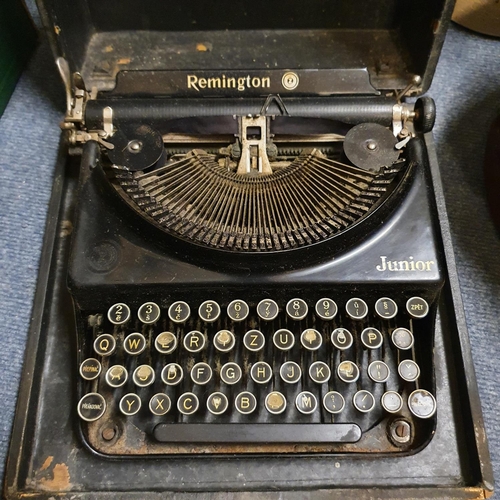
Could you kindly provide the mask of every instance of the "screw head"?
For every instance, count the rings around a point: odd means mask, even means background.
[[[411,426],[407,421],[400,419],[393,421],[390,425],[389,430],[389,434],[392,441],[396,444],[408,444],[411,440]]]
[[[131,153],[137,153],[141,151],[143,145],[141,141],[135,140],[133,140],[128,143],[127,148]]]

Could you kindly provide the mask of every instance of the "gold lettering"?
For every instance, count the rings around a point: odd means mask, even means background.
[[[269,88],[270,86],[270,77],[265,77],[261,79],[261,85],[264,89],[264,87]]]
[[[191,409],[192,409],[193,405],[188,406],[187,403],[192,401],[192,398],[185,398],[183,404],[184,409],[188,411]]]
[[[197,348],[199,347],[198,342],[199,344],[199,338],[197,336],[193,336],[193,334],[190,338],[190,347],[193,347],[194,344]]]
[[[203,89],[206,88],[207,84],[207,79],[203,78],[199,78],[201,79],[198,79],[198,86]]]
[[[256,342],[259,336],[257,335],[250,335],[251,339],[252,339],[250,343],[251,346],[257,346],[257,343]]]
[[[250,406],[250,399],[247,397],[242,397],[241,400],[241,408],[244,409],[249,408]]]
[[[188,75],[187,78],[187,84],[188,88],[193,88],[197,91],[199,92],[199,88],[197,86],[198,78],[194,75]]]
[[[208,78],[208,88],[221,88],[221,79],[219,78]]]
[[[129,401],[130,400],[126,400],[128,407],[128,411],[130,412],[132,407],[135,402],[135,400]]]
[[[157,410],[159,409],[164,410],[163,403],[166,400],[162,399],[162,400],[159,399],[156,400],[157,404],[156,409]]]
[[[140,341],[140,339],[128,339],[129,347],[130,350],[138,349]]]
[[[108,351],[109,347],[109,340],[107,339],[102,339],[99,344],[100,349],[105,352]]]

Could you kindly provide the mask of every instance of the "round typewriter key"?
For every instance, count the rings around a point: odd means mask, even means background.
[[[269,364],[265,362],[260,361],[255,363],[251,366],[250,374],[252,379],[257,383],[262,384],[268,383],[271,379],[273,374],[272,370]]]
[[[265,337],[260,331],[256,330],[250,330],[244,335],[243,340],[244,345],[248,350],[256,352],[260,350],[264,347],[265,343]]]
[[[116,325],[120,325],[126,323],[129,319],[131,314],[129,306],[123,303],[117,303],[110,307],[108,311],[107,316],[110,322]]]
[[[406,350],[411,349],[414,343],[414,338],[412,332],[405,328],[396,328],[392,333],[391,337],[393,343],[398,349],[402,350]]]
[[[123,345],[124,349],[128,354],[133,355],[138,355],[142,353],[145,349],[147,344],[145,337],[140,333],[136,332],[130,334],[124,339],[124,343]]]
[[[273,391],[266,396],[265,402],[265,406],[268,411],[273,414],[280,414],[284,412],[286,408],[286,399],[284,395],[277,391]]]
[[[361,412],[365,413],[369,412],[374,409],[375,403],[375,399],[372,393],[366,390],[359,390],[353,397],[353,403],[356,409]]]
[[[398,373],[402,379],[409,382],[413,382],[419,378],[420,374],[420,369],[416,362],[412,360],[405,360],[400,363],[398,367]]]
[[[286,311],[288,315],[291,319],[298,320],[305,318],[308,312],[308,306],[306,302],[302,299],[298,298],[294,298],[287,303],[286,307]]]
[[[392,391],[388,391],[382,395],[381,400],[381,405],[387,412],[392,413],[397,413],[402,409],[403,405],[403,400],[401,396],[398,392]]]
[[[293,334],[290,330],[284,329],[280,329],[275,332],[273,336],[273,342],[275,346],[279,349],[283,351],[287,351],[291,349],[295,343],[295,338]]]
[[[240,381],[242,374],[242,370],[240,366],[233,362],[228,362],[221,367],[220,371],[220,375],[221,379],[224,383],[229,385],[233,385]]]
[[[127,380],[128,376],[128,372],[127,372],[126,368],[120,365],[114,365],[107,370],[105,377],[105,379],[108,385],[114,388],[120,387],[124,385]]]
[[[170,354],[176,349],[177,345],[177,339],[175,335],[171,332],[162,332],[156,337],[155,342],[155,347],[158,352],[162,354]]]
[[[428,314],[429,310],[429,306],[427,302],[423,298],[419,297],[413,297],[407,300],[406,306],[408,313],[414,318],[419,319],[424,318]]]
[[[361,334],[361,341],[367,348],[372,349],[376,349],[380,347],[383,343],[383,337],[380,331],[374,328],[369,327],[363,330]]]
[[[251,414],[257,407],[257,401],[255,397],[252,393],[246,391],[241,393],[236,396],[235,401],[235,406],[238,412],[244,415]]]
[[[201,362],[194,365],[190,373],[192,381],[196,384],[201,385],[205,385],[211,380],[212,376],[212,369],[207,363]]]
[[[133,381],[137,386],[141,387],[145,387],[150,385],[154,382],[155,378],[155,373],[152,367],[148,365],[141,365],[135,369],[132,377]]]
[[[190,352],[198,352],[202,350],[205,346],[205,336],[201,332],[197,331],[191,331],[185,335],[183,340],[183,344],[186,350]]]
[[[320,384],[327,382],[331,378],[331,373],[330,369],[326,363],[319,361],[312,363],[309,369],[309,375],[312,380],[317,383]]]
[[[392,299],[385,297],[378,299],[375,305],[375,310],[378,316],[384,319],[391,319],[397,315],[398,309],[397,305]]]
[[[280,370],[280,376],[282,380],[286,383],[292,384],[296,383],[300,380],[302,375],[302,371],[299,365],[292,361],[287,361],[281,365]]]
[[[256,310],[259,317],[265,321],[269,321],[273,320],[277,317],[279,312],[279,308],[277,304],[274,300],[270,299],[264,299],[258,303]]]
[[[149,324],[153,324],[159,319],[160,315],[160,307],[156,303],[152,302],[148,302],[140,306],[137,314],[139,319],[142,323]]]
[[[171,401],[168,395],[163,393],[156,394],[150,399],[149,406],[150,411],[155,415],[160,416],[164,415],[168,413],[171,407]]]
[[[105,356],[109,356],[113,354],[116,348],[116,342],[113,336],[109,334],[102,334],[95,339],[93,346],[95,351],[98,355]]]
[[[423,419],[432,417],[436,411],[437,407],[436,401],[433,395],[429,391],[422,389],[413,391],[409,396],[408,401],[408,406],[410,410],[415,416]]]
[[[121,399],[119,403],[119,408],[122,413],[127,416],[132,416],[138,413],[142,405],[140,397],[137,394],[131,393],[124,395]]]
[[[365,318],[368,313],[368,307],[366,303],[362,299],[356,298],[350,298],[346,304],[346,311],[349,316],[350,317],[355,320],[359,320]]]
[[[337,372],[339,379],[347,383],[353,383],[357,381],[359,377],[359,369],[357,365],[351,361],[343,361],[338,365]]]
[[[215,334],[213,343],[216,349],[222,352],[229,352],[235,345],[235,337],[233,333],[227,330],[220,330]]]
[[[249,313],[249,308],[248,304],[244,301],[236,299],[232,301],[227,308],[227,314],[229,318],[233,321],[237,322],[242,321],[246,319]]]
[[[302,332],[300,339],[302,346],[308,350],[314,351],[320,348],[323,342],[322,336],[318,330],[312,329],[307,329]]]
[[[182,381],[183,377],[183,369],[179,364],[175,363],[168,363],[163,369],[161,373],[161,377],[163,382],[167,385],[171,386],[178,385]]]
[[[347,329],[343,328],[336,328],[332,333],[331,338],[331,342],[336,348],[340,350],[344,350],[348,349],[352,346],[353,342],[353,337],[351,333]]]
[[[345,401],[343,396],[339,392],[331,391],[324,395],[323,401],[323,405],[326,410],[330,413],[335,414],[342,412],[345,406]]]
[[[193,414],[198,410],[199,406],[199,401],[196,395],[192,393],[189,392],[182,394],[179,398],[177,402],[177,407],[180,413],[185,415],[189,415]]]
[[[310,414],[314,412],[317,408],[317,399],[311,392],[305,391],[298,394],[295,400],[295,404],[298,411],[304,414]]]
[[[171,321],[175,323],[183,323],[189,319],[190,315],[190,309],[189,305],[185,302],[181,301],[177,301],[170,305],[168,311],[168,315]]]
[[[338,312],[338,308],[336,303],[332,299],[326,298],[321,298],[316,304],[315,309],[316,313],[321,319],[326,320],[330,320],[334,318]]]
[[[88,358],[81,363],[79,371],[82,378],[86,380],[94,380],[100,375],[101,371],[101,363],[97,359],[93,358]]]
[[[216,321],[219,317],[221,312],[219,304],[216,302],[211,300],[207,300],[200,305],[198,312],[201,319],[205,322],[211,323]]]
[[[79,402],[77,408],[78,413],[80,417],[84,420],[88,422],[92,422],[97,420],[102,417],[105,412],[106,408],[106,403],[102,395],[95,393],[90,393],[83,396]]]
[[[216,392],[209,395],[207,399],[207,408],[212,414],[217,415],[223,414],[227,409],[229,405],[227,396],[220,392]]]
[[[377,360],[372,362],[368,367],[368,374],[373,381],[381,383],[387,381],[390,375],[390,370],[386,363]]]

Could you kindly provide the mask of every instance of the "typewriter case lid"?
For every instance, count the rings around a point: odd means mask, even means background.
[[[132,0],[37,0],[56,55],[66,58],[72,73],[80,73],[87,90],[98,90],[97,96],[148,97],[256,96],[279,92],[281,96],[354,95],[383,95],[405,88],[413,82],[412,93],[419,96],[430,86],[455,0],[368,0],[358,3],[347,0],[312,0],[306,3],[299,0],[256,1],[224,0],[213,2],[194,0],[183,2],[146,0],[139,2]],[[287,78],[290,71],[298,77]]]

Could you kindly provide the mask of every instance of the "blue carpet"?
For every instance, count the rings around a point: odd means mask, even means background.
[[[490,124],[500,109],[500,41],[480,36],[453,26],[448,35],[430,93],[437,100],[438,116],[435,131],[459,273],[483,410],[496,477],[500,477],[500,425],[499,404],[500,390],[497,380],[497,363],[500,358],[500,240],[490,221],[485,200],[482,167],[487,132]],[[63,115],[64,97],[47,43],[42,43],[22,77],[0,123],[0,316],[2,347],[0,351],[1,382],[0,387],[0,481],[3,473],[2,467],[7,453],[35,288],[47,209],[59,137],[58,123]]]

